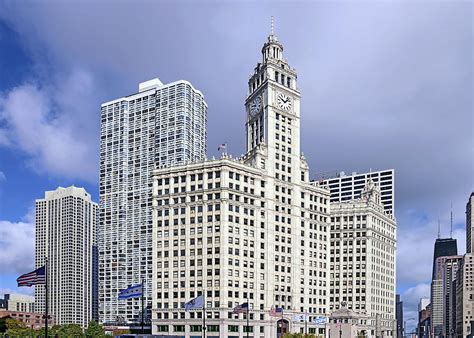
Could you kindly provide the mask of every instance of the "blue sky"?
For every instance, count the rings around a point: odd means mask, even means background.
[[[394,168],[396,172],[396,216],[399,223],[397,288],[406,302],[407,318],[412,318],[417,298],[428,295],[433,243],[436,236],[438,217],[442,224],[442,235],[449,236],[449,211],[452,202],[459,252],[464,252],[464,209],[468,196],[473,189],[473,43],[471,2],[415,2],[401,1],[379,2],[237,2],[149,2],[101,2],[77,1],[66,4],[50,1],[46,3],[5,1],[0,6],[0,290],[15,290],[15,277],[33,267],[34,219],[34,200],[43,196],[44,191],[70,185],[83,186],[98,201],[97,180],[100,103],[136,91],[139,82],[158,76],[164,83],[185,78],[203,92],[209,105],[208,126],[208,156],[216,155],[218,143],[227,142],[229,150],[237,156],[244,151],[244,102],[248,76],[260,58],[260,49],[269,32],[270,15],[276,16],[276,32],[285,47],[285,56],[298,72],[298,85],[302,95],[302,148],[314,174],[333,170],[350,172]]]

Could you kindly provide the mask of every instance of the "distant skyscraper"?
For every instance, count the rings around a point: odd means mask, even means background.
[[[444,337],[451,337],[455,334],[456,330],[455,318],[456,308],[455,285],[455,281],[458,270],[462,262],[463,256],[455,256],[439,257],[437,260],[440,267],[440,276],[442,280],[443,296],[443,329],[442,333]]]
[[[405,328],[404,329],[403,310],[403,302],[402,302],[399,294],[397,294],[396,297],[396,311],[397,331],[397,337],[403,337],[404,332]]]
[[[349,200],[359,198],[363,189],[370,179],[380,186],[381,194],[381,200],[387,213],[393,214],[395,208],[394,201],[394,169],[364,173],[352,173],[351,175],[347,175],[343,172],[336,174],[320,174],[317,179],[321,182],[322,186],[329,187],[331,194],[331,202],[340,202]]]
[[[433,281],[440,272],[437,266],[437,261],[436,261],[438,257],[449,256],[457,256],[457,243],[456,239],[451,238],[447,238],[443,239],[442,238],[438,238],[435,243],[434,250],[433,264],[432,277]]]
[[[205,160],[206,155],[207,121],[207,105],[201,92],[197,90],[187,81],[180,81],[164,84],[158,78],[139,84],[139,92],[102,104],[101,115],[100,184],[100,212],[99,235],[100,261],[99,277],[100,318],[101,322],[140,322],[140,299],[117,300],[118,292],[131,284],[144,282],[146,307],[150,307],[151,297],[152,261],[151,172],[154,168]]]
[[[474,192],[472,192],[466,205],[466,253],[472,253],[474,248],[474,214],[473,210],[474,202]]]
[[[445,239],[438,238],[435,243],[431,290],[431,324],[432,328],[431,330],[434,336],[439,336],[443,334],[444,312],[443,280],[443,266],[445,262],[445,257],[450,256],[457,256],[457,244],[456,239],[449,238]]]
[[[330,241],[330,275],[329,308],[330,312],[338,309],[342,303],[346,303],[348,309],[369,315],[366,323],[373,328],[371,335],[390,335],[394,326],[396,308],[395,303],[396,296],[395,292],[396,222],[393,216],[385,211],[381,199],[380,188],[369,179],[361,194],[359,199],[331,204],[330,212],[331,216]]]
[[[430,337],[430,329],[431,325],[430,321],[431,311],[430,299],[428,298],[421,298],[419,303],[418,306],[418,320],[417,333],[419,338],[426,338]]]
[[[97,212],[97,204],[92,201],[90,195],[84,189],[72,186],[67,188],[60,187],[53,191],[47,191],[44,198],[36,200],[36,267],[44,266],[46,255],[48,259],[48,283],[49,313],[53,316],[55,324],[59,325],[73,323],[86,327],[91,319],[97,320],[97,291],[95,284],[97,268],[96,234]],[[44,287],[35,289],[35,307],[37,312],[44,312],[45,298]]]

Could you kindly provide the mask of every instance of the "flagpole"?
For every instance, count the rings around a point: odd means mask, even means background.
[[[48,321],[49,317],[48,312],[48,257],[45,257],[45,337],[48,338]]]
[[[206,329],[205,308],[206,305],[205,300],[205,292],[203,289],[203,295],[202,293],[203,299],[203,315],[202,313],[203,319],[203,326],[202,330],[203,334],[202,333],[203,338],[206,338]]]
[[[247,292],[247,338],[249,338],[249,311],[250,307],[249,298],[249,292]]]
[[[283,325],[284,321],[283,323],[284,313],[284,309],[282,305],[281,310],[281,326],[282,330],[281,328],[282,338],[283,336]]]
[[[307,318],[308,320],[306,313],[304,315],[305,331],[305,335],[307,335]]]
[[[144,281],[142,278],[142,286],[141,303],[142,312],[141,315],[141,330],[143,335],[144,333]]]

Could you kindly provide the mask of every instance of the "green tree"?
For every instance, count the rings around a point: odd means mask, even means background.
[[[59,328],[58,333],[59,338],[70,338],[83,337],[83,331],[79,324],[66,324],[64,325],[63,325]]]
[[[48,336],[57,337],[59,333],[59,331],[61,327],[61,325],[54,325],[48,329]]]
[[[113,332],[113,336],[115,337],[121,335],[128,334],[131,332],[127,329],[114,329]]]
[[[7,318],[6,321],[6,328],[9,329],[22,329],[26,328],[26,325],[22,322],[11,318]]]
[[[105,337],[105,331],[103,327],[99,324],[93,320],[89,322],[88,327],[85,331],[86,338],[87,337],[97,337],[102,338],[100,337]]]
[[[0,318],[0,333],[1,333],[3,334],[0,334],[0,337],[4,337],[3,332],[4,334],[7,329],[6,322],[6,320],[10,318],[7,317],[2,317],[4,318]]]
[[[59,325],[54,325],[51,327],[50,325],[48,328],[48,337],[57,337],[59,334],[59,329],[62,327]],[[37,337],[42,338],[46,337],[45,332],[45,327],[43,327],[36,331],[37,335]]]
[[[37,337],[41,338],[45,337],[45,328],[43,327],[41,328],[36,331],[37,335]],[[48,329],[48,336],[54,337],[51,333],[50,329]]]
[[[283,336],[283,338],[314,338],[317,337],[313,334],[295,333],[285,333]]]
[[[11,337],[35,337],[35,332],[34,330],[29,328],[22,322],[14,319],[8,318],[5,321],[6,330],[6,334]]]

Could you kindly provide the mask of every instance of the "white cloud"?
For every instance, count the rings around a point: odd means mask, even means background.
[[[432,266],[437,227],[437,222],[431,222],[424,225],[419,224],[415,224],[416,231],[404,231],[404,237],[398,240],[397,282],[401,282],[407,285],[415,285],[405,290],[401,296],[404,307],[404,318],[407,322],[408,329],[410,332],[417,323],[410,318],[418,319],[418,311],[417,307],[421,297],[430,298],[430,283],[432,271]],[[465,228],[458,228],[453,230],[453,238],[457,238],[458,254],[462,255],[465,251]]]
[[[20,274],[28,272],[34,267],[35,239],[35,227],[33,223],[19,221],[21,222],[12,222],[4,220],[0,220],[0,265],[2,268],[2,274]]]
[[[7,131],[3,129],[0,129],[0,146],[6,146],[10,144],[7,134]]]
[[[405,285],[411,284],[413,285],[431,280],[432,269],[434,249],[434,245],[437,235],[437,231],[438,225],[437,221],[429,220],[424,217],[422,219],[413,214],[405,219],[411,219],[409,226],[406,224],[398,230],[397,253],[397,283]],[[458,254],[465,254],[465,228],[463,224],[462,226],[453,230],[453,238],[457,239]],[[442,222],[442,228],[441,237],[449,237],[449,230],[446,224],[448,222]]]
[[[35,287],[18,287],[11,289],[13,288],[4,288],[0,287],[0,296],[2,296],[6,294],[20,294],[34,296]]]
[[[429,298],[430,296],[430,284],[426,283],[419,283],[414,286],[407,289],[402,295],[402,301],[404,302],[404,306],[410,308],[408,309],[413,308],[418,306],[419,300],[422,298]]]
[[[5,176],[4,172],[0,171],[0,182],[7,180],[6,179],[6,174]]]
[[[28,155],[29,163],[34,170],[40,173],[56,176],[87,180],[93,182],[97,180],[97,161],[98,137],[93,132],[99,128],[90,119],[91,112],[86,110],[91,106],[86,102],[90,99],[93,85],[92,75],[81,70],[72,72],[60,85],[47,87],[38,85],[34,83],[27,83],[13,89],[0,98],[0,120],[4,121],[5,127],[3,131],[7,138],[8,142],[0,143],[20,150]]]
[[[403,301],[404,313],[404,319],[406,322],[407,328],[407,332],[411,332],[417,324],[418,312],[418,304],[421,298],[426,297],[430,298],[430,285],[427,283],[420,283],[406,290],[401,296],[401,300]]]

